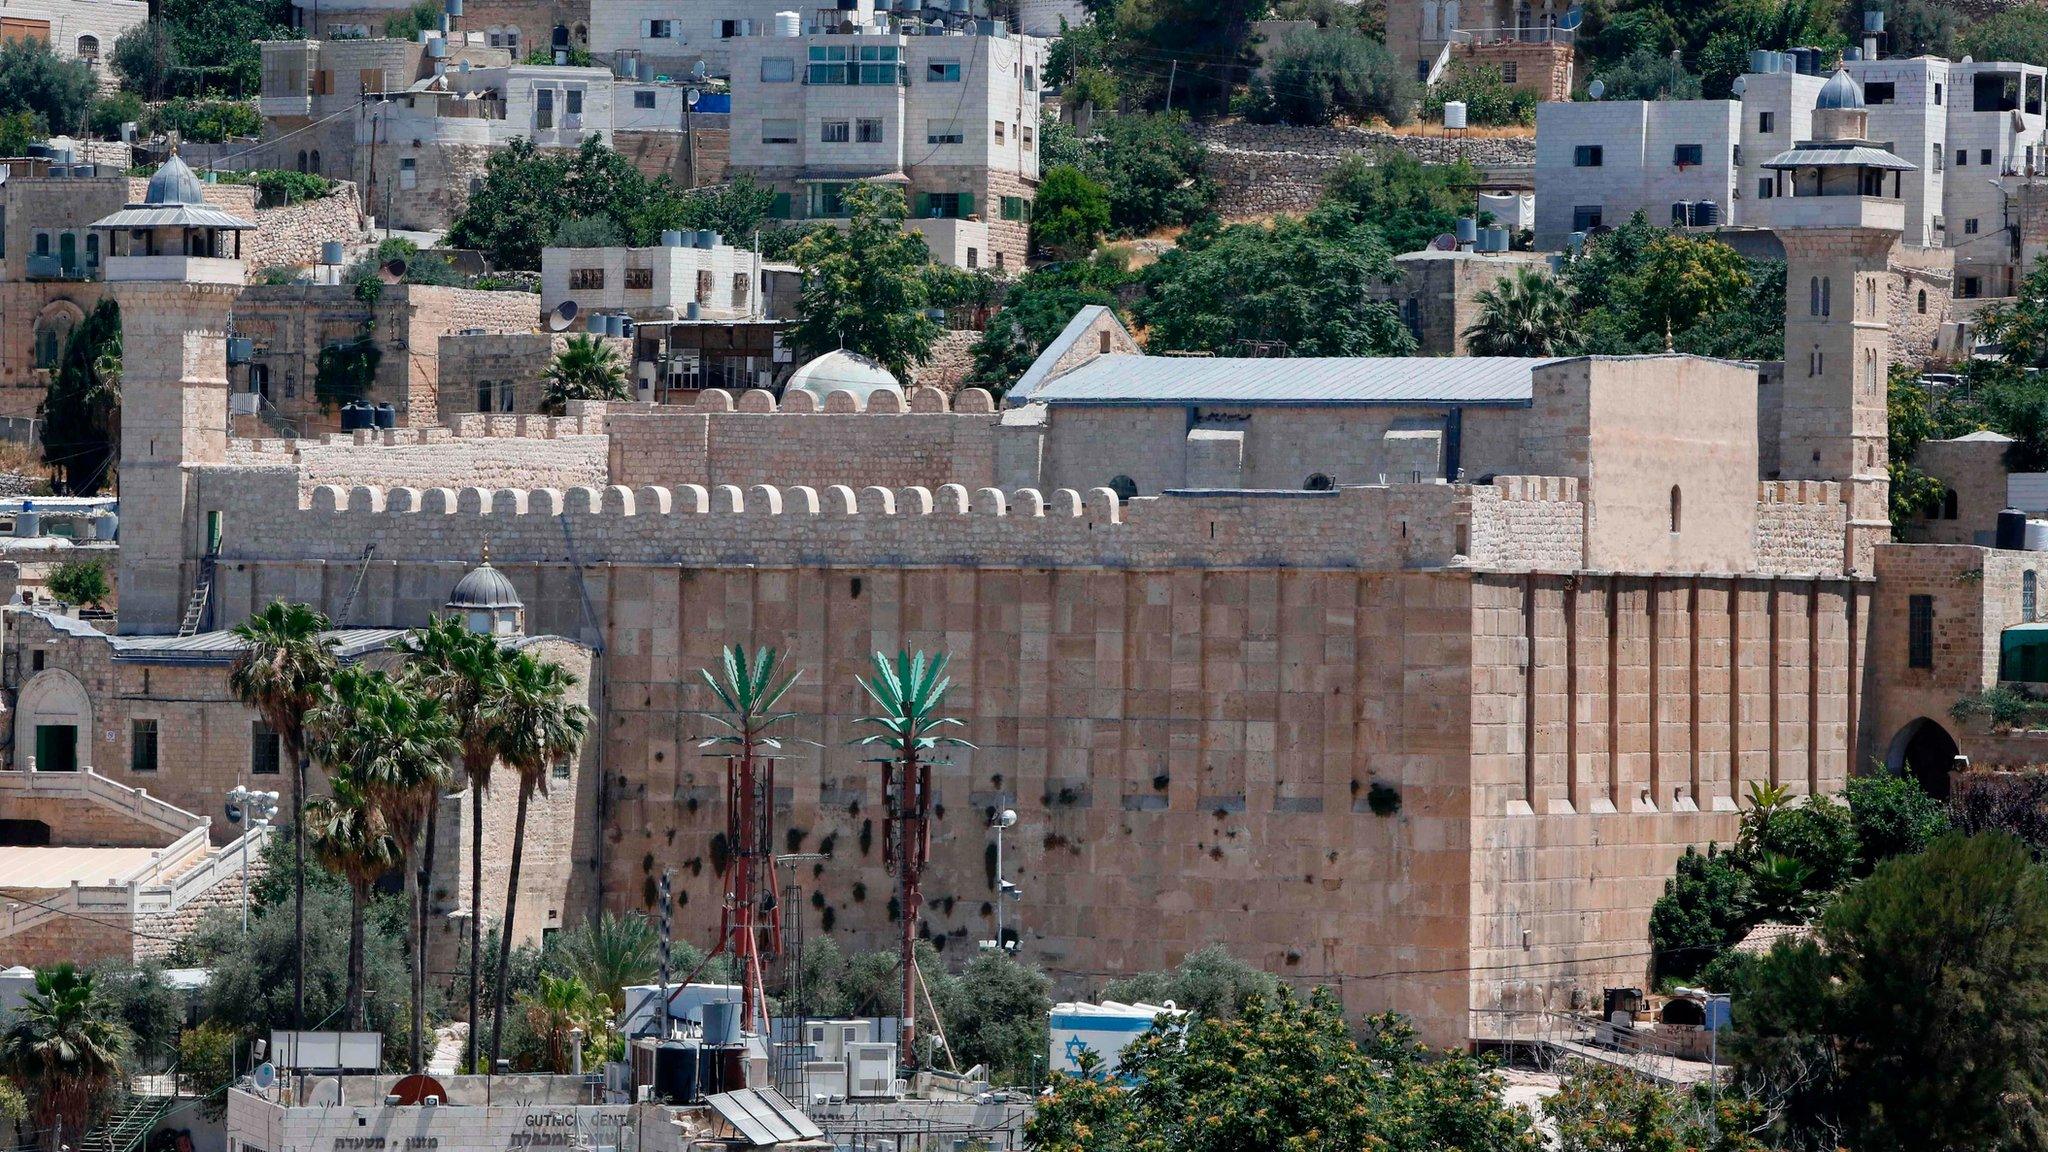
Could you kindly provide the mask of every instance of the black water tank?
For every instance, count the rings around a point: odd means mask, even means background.
[[[374,406],[374,427],[378,429],[391,429],[396,427],[396,417],[394,405],[388,403],[380,403]]]
[[[2002,550],[2024,550],[2027,521],[2026,513],[2016,509],[2008,508],[2000,511],[1997,518],[1995,534],[1995,547]]]

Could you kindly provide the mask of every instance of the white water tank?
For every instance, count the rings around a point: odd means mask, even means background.
[[[801,34],[801,19],[796,11],[779,11],[774,14],[774,36],[793,39]]]

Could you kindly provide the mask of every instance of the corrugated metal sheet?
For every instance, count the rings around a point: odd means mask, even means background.
[[[1106,356],[1079,367],[1039,389],[1033,399],[1051,404],[1205,404],[1238,403],[1276,405],[1349,404],[1528,404],[1532,397],[1531,371],[1555,359],[1498,357],[1291,358],[1197,358],[1150,356]]]
[[[1859,145],[1839,146],[1822,145],[1810,147],[1799,147],[1780,153],[1764,164],[1763,168],[1776,170],[1822,166],[1861,166],[1886,170],[1907,171],[1917,170],[1915,165],[1883,149]]]
[[[749,1089],[709,1095],[705,1101],[751,1145],[765,1146],[787,1142],[820,1139],[824,1130],[773,1089]]]

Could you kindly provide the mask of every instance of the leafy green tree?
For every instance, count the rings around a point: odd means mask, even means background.
[[[629,398],[625,369],[616,352],[596,336],[579,334],[570,336],[562,349],[555,354],[543,374],[544,389],[539,407],[542,412],[551,415],[563,415],[570,400],[621,400]]]
[[[229,686],[238,698],[255,709],[278,738],[281,754],[292,764],[291,813],[293,857],[295,960],[293,968],[293,1028],[304,1028],[308,1022],[304,1013],[304,953],[305,839],[300,833],[307,790],[307,717],[322,700],[324,688],[339,664],[330,641],[322,635],[330,628],[329,618],[307,605],[274,600],[231,631],[244,646],[231,669]]]
[[[96,90],[91,70],[83,61],[61,58],[46,41],[25,36],[0,41],[0,109],[28,111],[40,117],[50,131],[67,134],[83,133],[88,127],[87,114]]]
[[[45,1134],[45,1147],[53,1150],[81,1139],[105,1109],[122,1076],[130,1038],[91,973],[62,963],[36,971],[33,991],[26,993],[0,1043],[0,1066],[28,1088],[34,1121]]]
[[[1131,278],[1121,262],[1105,254],[1094,259],[1038,269],[1022,277],[1005,292],[1002,306],[970,349],[974,361],[966,382],[987,389],[999,397],[1011,387],[1043,350],[1085,306],[1101,306],[1120,313],[1121,307],[1114,288]]]
[[[125,89],[151,101],[160,101],[170,95],[181,63],[176,37],[164,20],[152,19],[124,31],[116,40],[111,51],[111,65]]]
[[[1535,93],[1506,82],[1498,66],[1461,60],[1454,62],[1424,96],[1423,111],[1426,119],[1434,123],[1442,122],[1444,104],[1460,100],[1467,105],[1468,124],[1482,127],[1525,126],[1534,125],[1537,101]]]
[[[1688,1093],[1671,1090],[1614,1065],[1572,1060],[1558,1092],[1542,1102],[1542,1112],[1557,1135],[1552,1146],[1556,1152],[1770,1152],[1767,1145],[1751,1133],[1762,1123],[1762,1106],[1738,1094],[1721,1095],[1701,1086]]]
[[[1049,169],[1042,177],[1033,206],[1031,245],[1035,251],[1052,260],[1068,260],[1084,257],[1094,248],[1111,224],[1107,190],[1075,167],[1061,166]]]
[[[1653,905],[1650,926],[1655,971],[1661,976],[1687,979],[1697,974],[1708,962],[1740,940],[1753,924],[1752,881],[1730,856],[1711,845],[1702,854],[1689,846],[1677,862],[1673,878],[1666,882],[1664,893]]]
[[[1105,998],[1129,1003],[1138,1002],[1159,1004],[1171,999],[1178,1008],[1202,1018],[1233,1019],[1243,1014],[1251,1003],[1277,995],[1280,985],[1276,977],[1234,956],[1222,944],[1210,944],[1186,956],[1175,969],[1140,974],[1111,981],[1104,990]]]
[[[1395,276],[1390,254],[1374,229],[1352,228],[1333,235],[1296,218],[1282,216],[1270,226],[1251,224],[1193,230],[1143,274],[1147,293],[1134,310],[1137,319],[1150,328],[1149,347],[1156,351],[1203,351],[1225,355],[1241,353],[1247,343],[1279,344],[1292,356],[1360,356],[1408,354],[1414,347],[1413,337],[1390,303],[1368,299],[1368,289]]]
[[[97,560],[65,562],[46,581],[47,589],[61,601],[86,608],[99,608],[112,595],[104,564]]]
[[[1120,115],[1098,124],[1099,142],[1090,146],[1085,171],[1109,190],[1111,228],[1119,235],[1146,235],[1163,228],[1190,225],[1208,214],[1216,193],[1214,183],[1202,173],[1204,149],[1189,130],[1184,115]]]
[[[1581,343],[1576,312],[1567,289],[1544,270],[1524,267],[1474,297],[1480,316],[1464,333],[1472,356],[1551,356],[1571,354]]]
[[[1961,32],[1957,38],[1956,48],[1980,61],[2005,61],[2039,64],[2048,63],[2048,11],[2031,5],[2020,5],[1994,12]]]
[[[118,450],[121,400],[121,319],[118,304],[109,297],[101,301],[70,334],[40,407],[43,459],[60,473],[65,491],[73,495],[93,495],[109,485]]]
[[[514,833],[508,860],[504,920],[497,966],[502,973],[509,963],[510,937],[516,923],[517,891],[523,861],[527,821],[533,795],[546,794],[553,765],[574,758],[587,734],[590,716],[589,708],[568,698],[578,679],[560,666],[521,652],[510,658],[495,679],[482,706],[505,735],[499,750],[502,764],[518,778]],[[499,1058],[503,1036],[504,988],[501,982],[493,1002],[492,1067]]]
[[[922,236],[903,230],[904,204],[900,191],[880,185],[858,184],[846,190],[847,227],[811,233],[798,245],[795,256],[805,275],[798,308],[802,318],[791,330],[792,341],[809,356],[843,348],[864,355],[886,368],[899,379],[908,379],[911,365],[928,355],[940,332],[938,323],[926,315],[927,291],[922,271],[930,259]]]
[[[1819,923],[1819,945],[1781,946],[1751,969],[1751,984],[1735,996],[1735,1029],[1729,1045],[1744,1080],[1778,1106],[1781,1145],[1933,1149],[2040,1147],[2048,1124],[2048,880],[2020,842],[2002,834],[1968,837],[1951,833],[1936,840],[1921,854],[1891,858],[1835,901]]]
[[[1160,1022],[1125,1049],[1119,1061],[1124,1083],[1089,1077],[1060,1077],[1025,1127],[1026,1146],[1037,1152],[1231,1152],[1243,1149],[1370,1149],[1403,1152],[1453,1148],[1532,1152],[1542,1146],[1526,1112],[1501,1100],[1499,1081],[1488,1065],[1472,1056],[1427,1053],[1414,1043],[1412,1033],[1392,1017],[1368,1019],[1364,1043],[1353,1039],[1331,994],[1320,990],[1305,1001],[1286,993],[1253,999],[1239,1019],[1193,1018],[1184,1027]]]
[[[1912,775],[1876,774],[1852,777],[1845,788],[1859,854],[1858,872],[1866,876],[1876,865],[1895,857],[1916,854],[1949,828],[1949,820],[1941,803],[1928,795]]]
[[[1404,152],[1390,149],[1373,156],[1349,156],[1328,175],[1318,209],[1319,214],[1340,213],[1353,224],[1369,225],[1381,231],[1389,248],[1396,254],[1422,250],[1435,237],[1452,231],[1458,218],[1471,214],[1471,188],[1480,181],[1478,171],[1462,160],[1452,164],[1423,164]]]
[[[1420,91],[1410,72],[1380,43],[1337,29],[1310,28],[1293,31],[1270,53],[1265,70],[1255,75],[1250,88],[1256,118],[1269,122],[1322,125],[1331,123],[1340,113],[1357,119],[1378,118],[1397,125],[1408,122]]]

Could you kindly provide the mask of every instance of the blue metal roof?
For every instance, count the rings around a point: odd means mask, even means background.
[[[1532,370],[1560,361],[1554,358],[1484,357],[1282,358],[1224,358],[1110,355],[1093,360],[1036,389],[1031,399],[1049,404],[1126,405],[1249,404],[1272,405],[1527,405],[1532,401]]]

